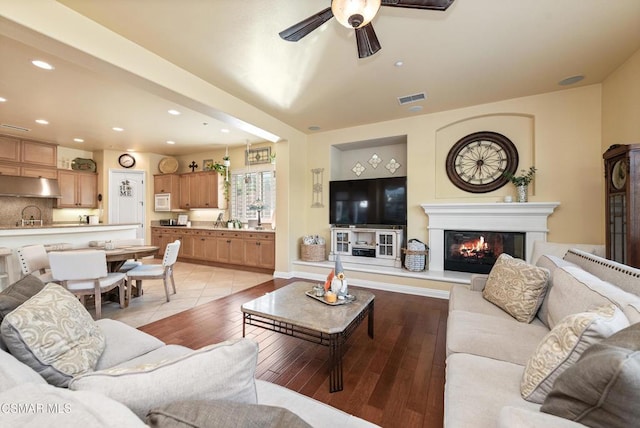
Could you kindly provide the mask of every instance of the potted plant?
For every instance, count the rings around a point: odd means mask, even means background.
[[[533,180],[536,170],[535,166],[531,166],[528,171],[523,169],[521,171],[521,175],[514,175],[506,171],[503,175],[516,186],[517,192],[517,202],[528,202],[528,186]]]

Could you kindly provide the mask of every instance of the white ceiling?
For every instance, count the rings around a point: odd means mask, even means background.
[[[358,59],[353,31],[343,27],[334,18],[296,44],[279,39],[278,32],[328,6],[330,0],[113,0],[107,1],[57,0],[64,5],[119,34],[198,77],[303,132],[320,132],[565,89],[557,81],[580,73],[586,77],[574,87],[599,83],[640,48],[640,0],[456,0],[446,12],[382,7],[373,22],[382,50],[368,59]],[[170,155],[202,152],[213,144],[234,145],[264,141],[262,137],[238,129],[180,103],[178,98],[159,95],[123,79],[107,67],[86,68],[73,60],[16,36],[21,32],[3,31],[0,25],[0,95],[9,101],[0,104],[0,123],[30,128],[28,133],[0,127],[0,132],[56,142],[62,145],[93,150],[103,148],[121,149],[130,148]],[[425,91],[427,100],[400,107],[397,97]],[[36,57],[49,60],[57,68],[49,73],[35,68],[28,62]],[[44,126],[35,124],[36,118],[46,118],[51,124]],[[172,107],[183,113],[174,117],[165,113]],[[81,146],[71,141],[75,136],[86,139]],[[114,134],[112,126],[125,127],[125,132]],[[418,113],[409,110],[410,105],[423,107]],[[225,135],[219,131],[224,127],[232,131]],[[166,145],[167,140],[177,141],[174,146]]]

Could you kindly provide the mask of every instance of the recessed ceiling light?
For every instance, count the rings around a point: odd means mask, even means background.
[[[403,61],[399,60],[394,63],[395,68],[396,67],[402,67],[404,65]]]
[[[223,128],[219,130],[221,131],[219,132],[224,133],[230,133],[230,130],[226,128]]]
[[[419,105],[415,105],[410,107],[407,109],[411,112],[418,112],[422,110],[423,108],[423,107]]]
[[[36,120],[35,121],[35,122],[42,125],[46,125],[50,123],[47,120],[43,119],[38,119]]]
[[[84,139],[80,138],[74,138],[73,141],[79,143],[83,143],[84,141]]]
[[[113,127],[112,129],[117,132],[121,132],[125,130],[124,129],[120,127]]]
[[[176,116],[181,114],[180,112],[174,109],[170,109],[169,111],[168,109],[168,113],[172,115],[176,115]]]
[[[574,84],[579,82],[583,80],[585,76],[583,75],[574,75],[576,76],[572,76],[565,78],[558,82],[558,84],[562,86],[566,86]]]
[[[135,152],[135,149],[126,149],[127,152]]]
[[[44,61],[40,60],[33,60],[32,63],[35,66],[45,70],[53,70],[54,68],[52,65]]]
[[[308,127],[308,129],[311,131],[317,131],[321,129],[321,127],[316,125],[313,125]]]
[[[7,101],[6,98],[0,97],[0,102],[6,102]]]
[[[168,140],[167,142],[166,140],[166,144],[174,145],[175,143],[175,141]]]

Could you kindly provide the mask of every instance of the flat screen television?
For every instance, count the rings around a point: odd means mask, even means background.
[[[407,201],[406,177],[385,178],[332,181],[329,183],[330,199],[330,223],[336,225],[406,225],[407,215]]]

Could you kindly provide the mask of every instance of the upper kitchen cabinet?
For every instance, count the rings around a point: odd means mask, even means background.
[[[160,174],[158,175],[154,175],[154,194],[170,194],[169,203],[169,210],[180,210],[180,177],[176,174]],[[156,210],[160,210],[157,207]]]
[[[21,148],[21,143],[19,139],[13,137],[0,135],[0,161],[5,161],[20,162]]]
[[[58,179],[62,197],[57,200],[57,208],[95,208],[97,205],[97,174],[89,172],[83,172],[67,170],[58,170]]]
[[[180,207],[184,209],[203,208],[211,208],[226,209],[226,199],[224,198],[223,183],[218,173],[214,171],[209,172],[199,172],[180,174]]]
[[[22,140],[21,157],[21,162],[33,165],[56,167],[57,163],[57,146],[55,145],[33,141]]]

